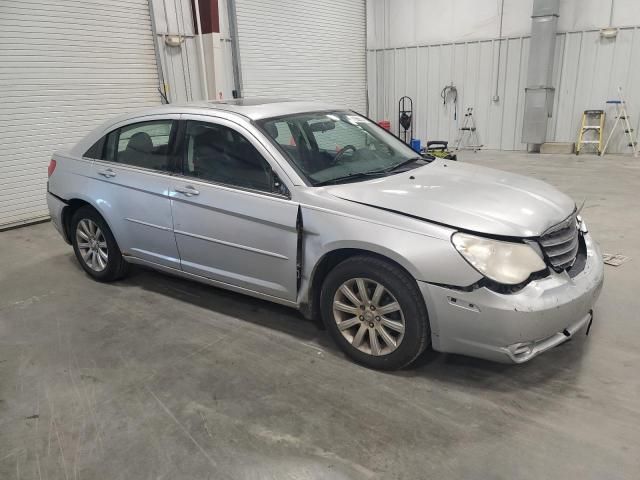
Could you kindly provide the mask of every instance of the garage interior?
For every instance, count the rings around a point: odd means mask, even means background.
[[[586,1],[455,0],[367,1],[150,0],[83,1],[6,0],[0,4],[0,145],[0,467],[0,478],[300,479],[539,478],[635,479],[640,473],[640,326],[635,267],[638,257],[640,159],[634,154],[640,121],[640,6],[634,0]],[[90,281],[49,221],[45,197],[50,152],[69,147],[100,123],[120,113],[145,106],[241,96],[321,100],[346,106],[425,146],[428,141],[448,141],[447,151],[463,161],[530,176],[554,185],[575,199],[603,253],[620,256],[621,265],[605,265],[605,282],[588,336],[582,334],[523,365],[506,365],[428,351],[412,367],[388,374],[354,365],[334,346],[320,322],[308,321],[293,309],[136,267],[129,278],[109,285]],[[605,112],[600,137],[581,128],[586,109]],[[629,126],[613,125],[619,116],[628,116]]]

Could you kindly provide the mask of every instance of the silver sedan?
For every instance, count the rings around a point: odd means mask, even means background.
[[[408,365],[427,348],[519,364],[566,340],[592,321],[592,308],[603,284],[603,264],[598,248],[571,199],[546,183],[496,170],[420,155],[376,124],[353,111],[317,103],[237,100],[157,107],[114,119],[95,130],[69,151],[55,153],[49,167],[48,202],[53,223],[72,248],[85,271],[97,281],[113,281],[125,276],[131,263],[150,266],[158,270],[297,308],[307,317],[320,317],[340,348],[355,361],[378,369],[396,369]]]

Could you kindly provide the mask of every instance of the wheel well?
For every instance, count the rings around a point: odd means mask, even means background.
[[[309,303],[306,307],[302,309],[303,314],[309,318],[316,319],[320,319],[320,295],[324,281],[329,272],[337,265],[348,258],[360,255],[381,259],[395,265],[404,271],[411,277],[414,278],[402,265],[386,256],[368,250],[353,248],[344,248],[331,251],[323,256],[316,266],[311,276],[309,288]]]
[[[74,213],[80,208],[84,206],[90,206],[93,208],[90,203],[80,199],[72,199],[67,202],[67,206],[63,208],[62,215],[62,223],[67,242],[71,244],[70,223]]]

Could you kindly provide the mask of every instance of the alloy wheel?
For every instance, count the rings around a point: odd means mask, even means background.
[[[85,218],[78,222],[76,229],[76,240],[79,251],[83,260],[88,267],[94,271],[99,272],[103,271],[107,267],[108,259],[108,251],[106,239],[100,227],[92,220]]]
[[[386,355],[396,350],[402,341],[405,329],[405,322],[402,308],[396,299],[383,284],[366,278],[354,278],[343,283],[336,291],[333,301],[333,316],[340,332],[351,345],[360,351],[375,356]]]

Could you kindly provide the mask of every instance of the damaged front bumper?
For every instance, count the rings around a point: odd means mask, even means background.
[[[603,283],[604,272],[601,254],[595,243],[587,233],[584,237],[587,257],[583,270],[572,278],[565,272],[557,273],[553,272],[545,278],[533,281],[516,293],[506,294],[498,293],[484,287],[471,291],[462,291],[422,282],[418,282],[428,308],[431,327],[433,348],[438,351],[462,354],[505,363],[522,363],[567,340],[592,321],[592,308],[600,293]]]

